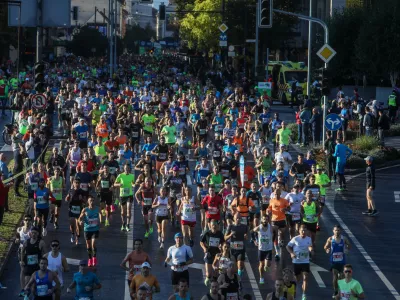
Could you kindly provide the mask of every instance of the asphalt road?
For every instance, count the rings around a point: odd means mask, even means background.
[[[354,266],[354,277],[360,281],[369,299],[394,299],[393,295],[386,285],[389,281],[396,291],[400,289],[399,266],[396,256],[400,249],[400,242],[396,242],[396,221],[399,214],[396,208],[400,203],[395,203],[394,191],[399,190],[397,181],[400,171],[395,168],[377,172],[377,188],[376,192],[377,206],[381,213],[377,218],[366,217],[360,214],[366,208],[364,192],[365,185],[363,175],[350,181],[348,185],[349,191],[342,195],[335,194],[332,188],[328,195],[328,209],[325,210],[320,223],[322,229],[317,235],[317,250],[313,262],[316,276],[310,276],[308,300],[330,299],[332,292],[332,281],[329,269],[329,256],[322,250],[326,240],[332,233],[333,226],[341,221],[347,230],[344,234],[350,237],[353,248],[348,257],[348,262]],[[120,232],[121,223],[118,210],[114,215],[109,228],[101,227],[98,245],[98,262],[97,273],[104,288],[95,293],[95,299],[126,299],[125,272],[118,266],[133,243],[133,239],[138,237],[143,238],[144,230],[140,208],[135,205],[133,215],[134,230],[129,233]],[[273,280],[280,276],[280,270],[292,264],[285,250],[280,263],[272,262],[272,271],[268,274],[264,285],[258,285],[257,250],[254,245],[247,243],[247,265],[242,279],[243,285],[243,293],[250,293],[258,300],[264,299],[273,288]],[[153,264],[152,273],[156,275],[161,285],[161,293],[156,295],[153,299],[164,299],[172,293],[169,268],[165,269],[163,264],[168,247],[174,243],[173,236],[178,229],[169,224],[164,250],[159,249],[156,231],[144,243],[144,250],[150,255]],[[63,205],[61,213],[60,227],[56,232],[50,224],[46,240],[47,246],[53,238],[61,241],[61,251],[66,257],[77,260],[88,257],[83,244],[76,246],[69,243],[70,235],[68,227],[67,205]],[[204,263],[202,250],[199,244],[200,228],[197,226],[194,253],[194,268],[190,268],[190,292],[198,300],[208,291],[203,282],[202,267]],[[14,252],[0,281],[7,289],[0,290],[0,299],[15,299],[19,291],[19,269]],[[293,122],[294,114],[288,107],[276,106],[275,110],[280,112],[282,119]],[[65,286],[70,284],[73,273],[78,271],[78,266],[70,265],[70,272],[64,275]],[[65,290],[61,299],[73,299],[73,295],[66,295]],[[292,148],[291,154],[295,158],[295,153]],[[377,266],[382,273],[375,271]],[[359,242],[355,246],[354,238]],[[374,269],[371,265],[371,259],[374,263]],[[191,166],[196,162],[192,161]]]

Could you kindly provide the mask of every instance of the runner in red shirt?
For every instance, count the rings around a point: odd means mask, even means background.
[[[222,197],[215,193],[215,187],[212,185],[210,185],[209,190],[209,195],[205,196],[201,202],[202,208],[203,206],[206,211],[206,215],[207,225],[209,224],[211,220],[215,220],[219,221],[221,217],[221,215],[223,208],[223,201]],[[203,229],[206,230],[206,228]]]

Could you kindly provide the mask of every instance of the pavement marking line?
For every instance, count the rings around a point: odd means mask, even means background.
[[[187,182],[187,186],[191,186],[192,184],[192,180],[190,175],[186,175]]]
[[[396,203],[400,203],[400,191],[394,191],[394,195],[395,201]]]
[[[205,266],[204,264],[197,263],[193,263],[187,266],[190,268],[198,269],[202,271],[203,279],[207,278],[206,277],[206,273]]]
[[[66,258],[68,264],[73,265],[79,266],[79,264],[80,260],[71,258]]]
[[[393,296],[396,300],[400,300],[400,295],[391,283],[383,273],[377,265],[366,251],[364,247],[363,247],[355,236],[336,212],[334,206],[335,195],[333,195],[333,202],[331,203],[326,202],[325,205],[342,228],[347,234],[350,239],[366,260],[377,275],[388,289]],[[384,170],[400,166],[400,164],[375,170],[378,171]],[[361,173],[353,176],[349,176],[349,180],[362,176],[365,173]]]
[[[130,224],[131,231],[128,232],[127,237],[127,255],[131,252],[133,251],[133,240],[134,220],[134,203],[132,203],[131,210],[131,218],[129,226]],[[126,272],[124,285],[125,287],[124,299],[127,300],[131,300],[131,298],[128,284],[127,283],[129,275],[129,272]]]
[[[246,253],[246,258],[244,263],[247,274],[248,275],[250,284],[253,290],[254,296],[255,296],[255,300],[263,300],[258,284],[248,258],[247,254]]]
[[[310,270],[315,279],[317,283],[320,288],[326,288],[326,286],[323,281],[321,276],[320,276],[319,272],[329,272],[329,271],[311,262],[310,263]]]

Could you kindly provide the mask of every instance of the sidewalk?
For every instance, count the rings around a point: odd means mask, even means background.
[[[385,140],[385,146],[390,147],[397,148],[395,149],[400,150],[400,136],[392,136],[390,137],[386,137]]]

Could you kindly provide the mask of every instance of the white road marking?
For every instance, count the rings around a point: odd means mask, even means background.
[[[394,191],[394,195],[395,201],[396,203],[400,203],[400,191]]]
[[[329,272],[329,271],[315,264],[310,262],[310,270],[315,279],[317,283],[320,288],[326,288],[326,286],[323,281],[321,276],[320,276],[319,272]]]
[[[190,175],[186,175],[187,183],[187,185],[188,187],[192,185],[192,180]]]
[[[68,264],[73,265],[79,266],[79,264],[80,260],[71,258],[66,258]]]
[[[334,208],[334,203],[328,203],[328,201],[325,205],[330,211],[333,216],[342,228],[347,234],[350,239],[366,260],[374,271],[396,300],[400,300],[400,295],[391,283],[383,273],[377,265],[366,251],[365,249],[354,235],[336,212]],[[391,166],[378,169],[375,171],[380,171],[400,166],[400,165]],[[365,173],[361,173],[353,176],[348,176],[349,180],[362,176]],[[335,195],[331,198],[335,199]]]
[[[251,287],[252,287],[255,298],[255,300],[263,300],[258,284],[251,266],[249,262],[247,254],[246,255],[246,259],[244,263],[245,267],[249,280]]]
[[[129,231],[127,235],[127,255],[131,252],[133,251],[133,235],[132,231],[131,231]],[[126,272],[124,285],[125,287],[124,299],[127,300],[131,300],[131,298],[128,284],[127,283],[129,272]],[[134,228],[134,204],[132,204],[131,211],[131,220],[129,225],[130,225],[131,230],[135,229]]]

